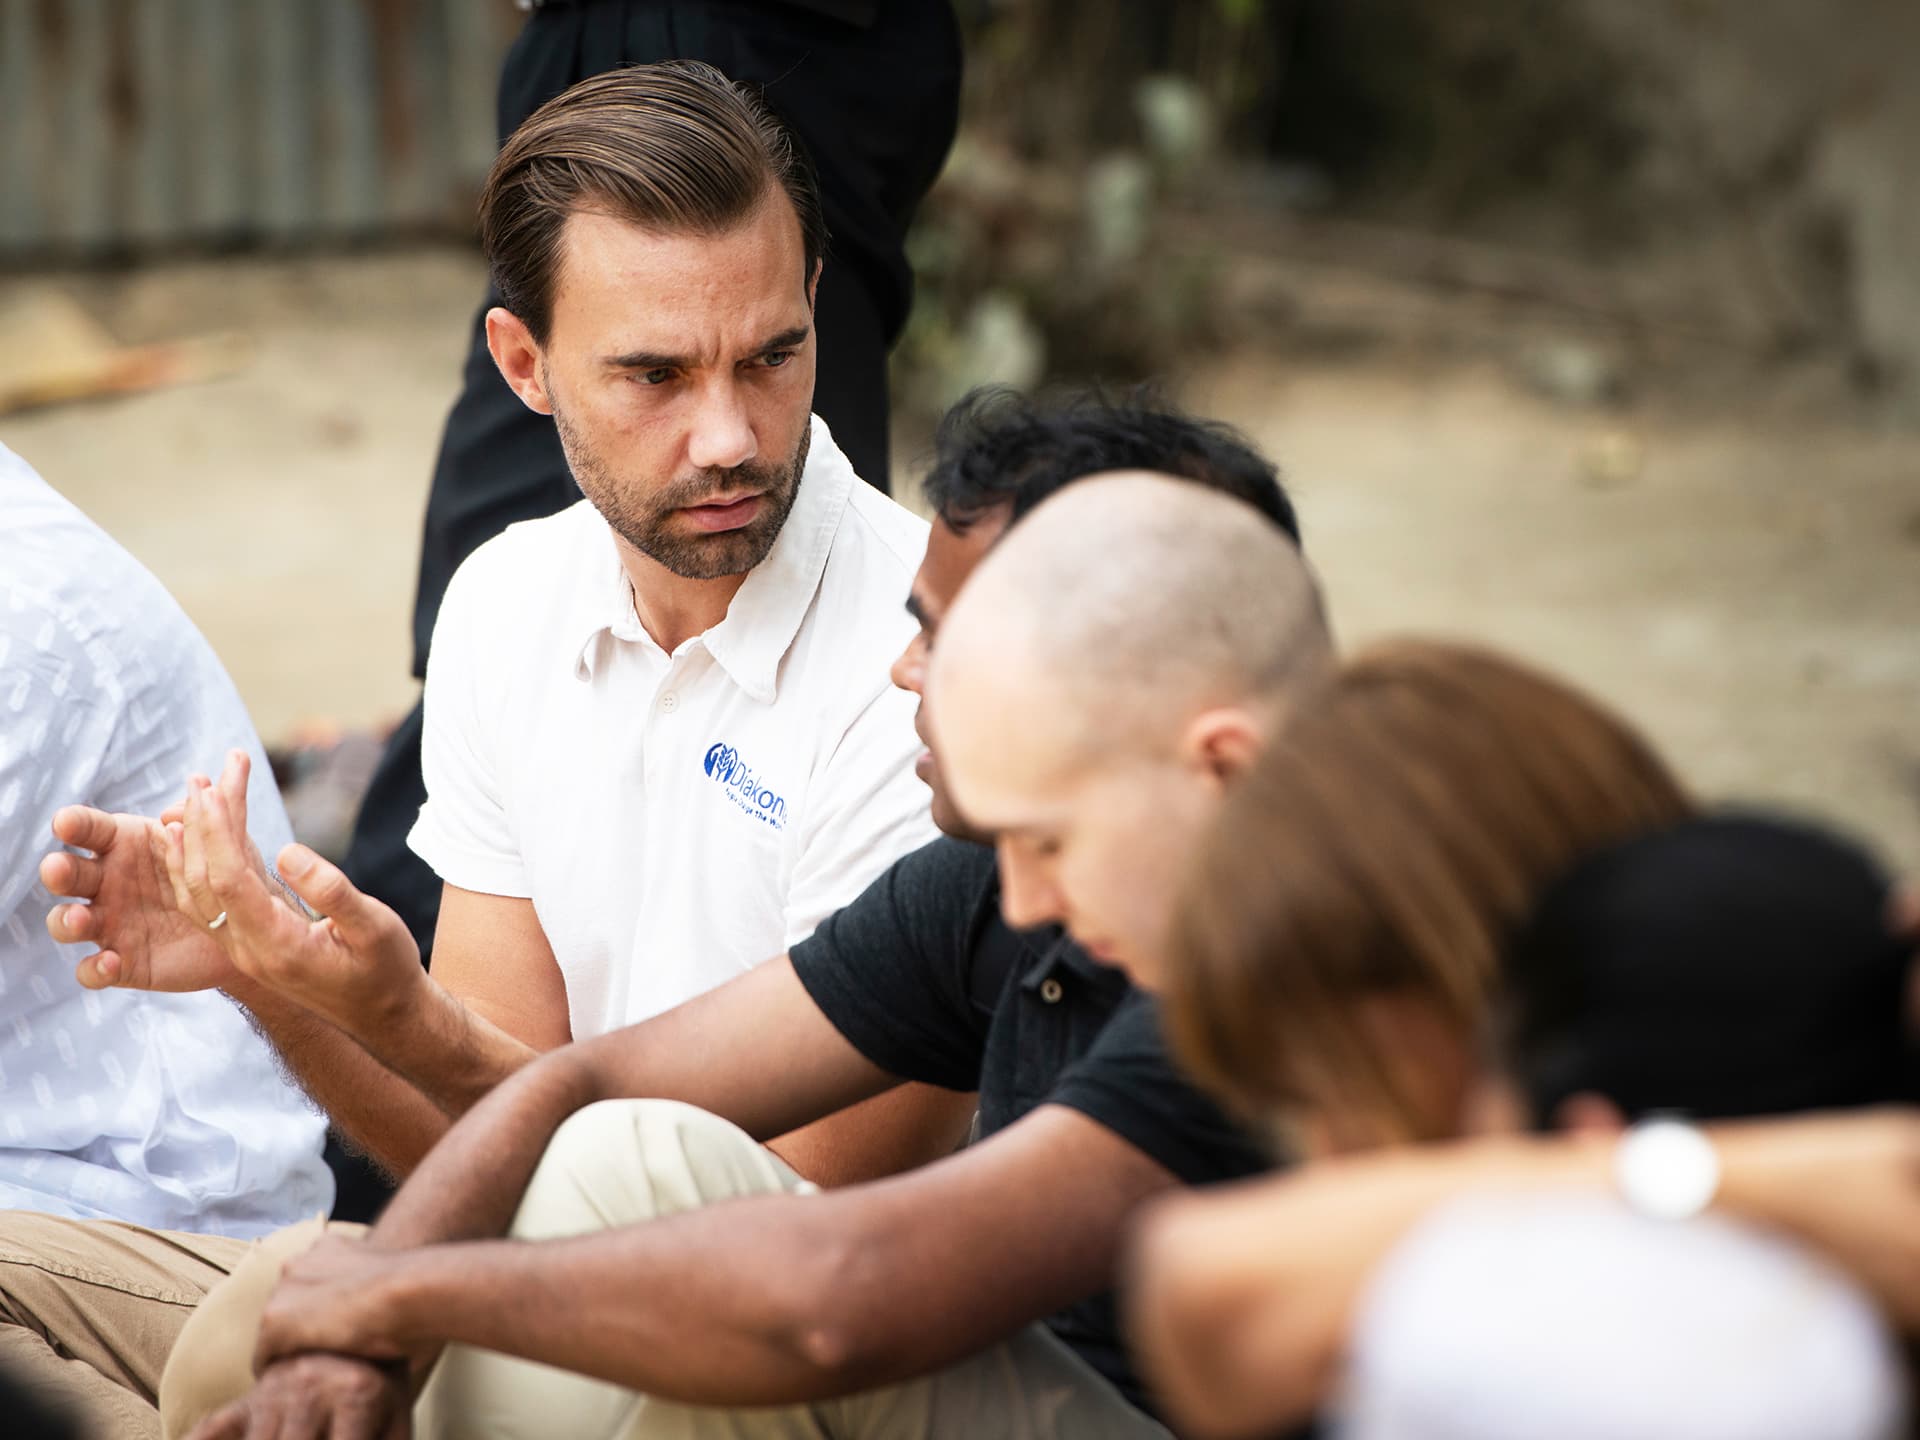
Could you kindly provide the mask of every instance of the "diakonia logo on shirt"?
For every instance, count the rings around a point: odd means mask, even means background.
[[[706,751],[703,766],[705,774],[720,784],[734,804],[750,815],[777,830],[783,829],[787,819],[787,805],[784,798],[766,786],[732,746],[716,742]]]

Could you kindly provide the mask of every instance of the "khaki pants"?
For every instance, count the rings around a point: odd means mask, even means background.
[[[465,1346],[448,1346],[426,1384],[414,1413],[418,1440],[715,1440],[822,1440],[1007,1437],[1047,1440],[1169,1440],[1167,1431],[1130,1405],[1113,1387],[1042,1327],[1034,1326],[967,1360],[927,1377],[849,1398],[805,1406],[725,1410],[657,1401],[615,1385]],[[532,1179],[510,1230],[517,1239],[549,1239],[636,1223],[737,1196],[813,1190],[772,1153],[723,1120],[674,1101],[617,1101],[600,1103],[575,1115],[559,1130]],[[206,1414],[244,1393],[259,1313],[285,1255],[313,1242],[319,1227],[306,1226],[262,1244],[193,1317],[160,1386],[168,1437],[178,1437]]]
[[[198,1303],[229,1274],[250,1248],[248,1242],[224,1237],[157,1231],[114,1222],[78,1221],[26,1211],[0,1211],[0,1365],[10,1377],[77,1417],[90,1440],[158,1440],[162,1433],[156,1398],[167,1356]]]

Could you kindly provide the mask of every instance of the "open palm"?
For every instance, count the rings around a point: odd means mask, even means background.
[[[179,906],[166,864],[166,830],[160,820],[72,805],[55,814],[52,833],[66,845],[92,852],[91,858],[62,850],[43,858],[39,876],[52,894],[85,900],[86,904],[58,904],[48,915],[48,931],[60,942],[94,943],[99,949],[81,961],[76,973],[79,984],[95,990],[114,986],[161,991],[195,991],[222,987],[233,977],[233,968],[215,935]]]
[[[401,919],[388,907],[356,890],[337,868],[298,843],[284,848],[279,859],[286,885],[325,917],[316,919],[295,911],[265,867],[246,832],[246,789],[250,765],[244,752],[234,751],[217,785],[197,776],[190,781],[181,824],[162,831],[163,866],[178,911],[215,940],[235,970],[358,1035],[407,1009],[424,981],[417,947]],[[205,929],[219,919],[218,931]]]

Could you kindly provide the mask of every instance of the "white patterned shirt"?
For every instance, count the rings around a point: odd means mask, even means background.
[[[0,1207],[251,1238],[330,1208],[334,1181],[321,1156],[325,1121],[283,1074],[269,1047],[233,1002],[220,993],[164,994],[81,988],[73,970],[92,946],[55,944],[43,924],[54,899],[38,881],[38,861],[53,847],[51,816],[70,803],[152,816],[181,795],[190,771],[218,774],[228,748],[245,747],[255,759],[248,815],[255,840],[269,857],[292,835],[245,707],[209,645],[155,577],[9,450],[0,445]]]
[[[530,898],[565,979],[573,1037],[580,1040],[650,1017],[715,986],[801,940],[895,860],[933,838],[928,789],[915,775],[914,697],[891,686],[888,668],[915,631],[903,605],[926,542],[927,524],[860,481],[817,417],[794,507],[767,557],[745,578],[722,622],[666,654],[640,626],[610,528],[590,503],[512,527],[473,553],[453,577],[438,617],[426,679],[422,759],[428,797],[408,841],[445,882],[470,891]]]

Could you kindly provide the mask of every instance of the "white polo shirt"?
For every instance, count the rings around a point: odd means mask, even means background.
[[[422,761],[428,797],[408,842],[449,885],[531,900],[566,980],[573,1036],[583,1039],[655,1015],[744,971],[803,938],[896,859],[932,837],[928,790],[915,774],[914,698],[891,687],[887,670],[913,632],[903,604],[926,541],[927,525],[862,482],[817,417],[795,506],[767,558],[746,577],[722,622],[666,654],[639,624],[609,526],[585,500],[557,516],[516,525],[477,550],[454,575],[438,618],[426,680]]]

